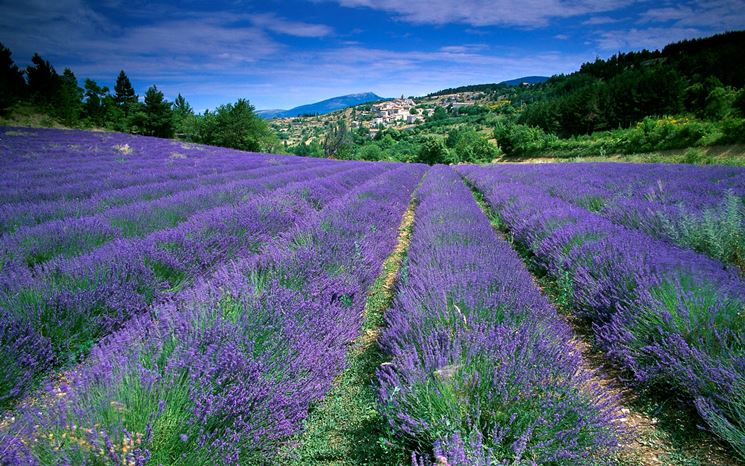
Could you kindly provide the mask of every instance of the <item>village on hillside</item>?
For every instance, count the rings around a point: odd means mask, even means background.
[[[363,104],[326,114],[272,119],[270,124],[283,142],[290,146],[303,142],[308,144],[319,139],[328,125],[343,120],[350,129],[364,128],[370,138],[374,138],[380,130],[387,128],[406,129],[423,123],[434,114],[438,106],[450,111],[473,105],[485,105],[493,99],[484,92],[461,92],[451,94],[417,97],[400,97],[375,103]]]

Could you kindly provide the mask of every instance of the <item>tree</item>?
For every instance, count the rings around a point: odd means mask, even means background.
[[[88,78],[84,84],[84,96],[85,100],[83,105],[84,113],[89,120],[91,124],[98,126],[104,126],[107,110],[106,103],[109,90],[106,86],[101,87],[94,81]]]
[[[745,117],[745,88],[741,88],[738,92],[733,103],[733,108],[741,117]]]
[[[246,99],[240,99],[234,104],[220,105],[214,112],[206,112],[199,117],[196,138],[197,142],[249,151],[270,151],[278,149],[278,142],[276,137],[271,131],[265,121],[256,115],[253,107]]]
[[[344,148],[344,147],[350,143],[350,136],[347,128],[346,123],[342,118],[335,123],[332,123],[329,128],[323,144],[324,148],[324,152],[327,157],[336,157]]]
[[[116,83],[114,88],[115,94],[114,98],[116,105],[124,110],[126,116],[129,112],[131,106],[137,102],[138,98],[130,81],[124,70],[121,70],[117,78]]]
[[[441,138],[435,137],[427,137],[422,144],[417,154],[417,162],[425,163],[431,165],[444,162],[448,156],[448,150]]]
[[[434,109],[434,110],[433,114],[427,119],[430,121],[439,121],[443,120],[447,118],[447,112],[444,107],[438,106]]]
[[[385,153],[378,144],[374,143],[368,143],[359,148],[357,152],[357,156],[360,160],[373,161],[379,161],[385,159]]]
[[[323,149],[319,143],[315,141],[308,142],[306,141],[301,141],[297,146],[291,148],[291,152],[296,155],[303,156],[317,157],[319,158],[324,156]]]
[[[732,87],[714,87],[705,99],[704,116],[707,118],[714,120],[722,119],[732,111],[738,93]]]
[[[133,118],[133,122],[137,130],[143,134],[153,136],[165,138],[173,137],[174,133],[174,127],[173,114],[171,105],[165,98],[162,92],[157,89],[157,86],[153,85],[146,92],[144,99],[144,105],[137,110]]]
[[[5,112],[9,108],[24,96],[26,88],[26,83],[23,76],[23,73],[12,60],[12,52],[0,42],[0,114]]]
[[[458,130],[451,131],[447,138],[446,145],[450,149],[448,161],[452,163],[471,162],[488,162],[499,156],[499,149],[476,131],[472,129]]]
[[[74,74],[69,68],[65,68],[63,74],[59,79],[59,83],[57,92],[52,101],[52,114],[58,118],[64,124],[68,126],[74,126],[78,124],[82,111],[83,90],[78,86],[78,82]]]
[[[39,104],[44,105],[48,105],[56,94],[58,90],[59,82],[59,77],[56,71],[49,61],[44,60],[37,52],[32,56],[32,65],[27,67],[26,72],[28,79],[28,89],[33,99]]]
[[[183,138],[192,139],[196,131],[196,117],[192,108],[183,96],[179,93],[173,103],[174,125],[176,134]]]

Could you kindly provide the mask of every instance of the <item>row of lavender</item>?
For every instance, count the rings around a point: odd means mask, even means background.
[[[298,430],[310,403],[321,398],[343,366],[347,345],[358,333],[365,294],[395,242],[397,229],[411,193],[425,169],[420,166],[401,166],[365,182],[358,178],[352,191],[340,184],[318,185],[325,207],[320,211],[310,211],[303,221],[265,247],[260,254],[245,254],[233,264],[222,266],[212,279],[202,282],[173,301],[156,307],[153,318],[138,317],[96,346],[89,361],[65,376],[61,385],[50,386],[42,400],[19,411],[14,422],[3,429],[0,450],[9,464],[82,464],[102,462],[121,464],[223,464],[270,463],[282,441]]]
[[[290,173],[302,178],[311,167],[326,171],[336,169],[329,164],[316,164],[308,163],[298,168],[277,167],[259,168],[235,174],[236,180],[223,179],[221,183],[203,183],[198,179],[194,180],[196,186],[192,189],[179,192],[154,200],[150,199],[116,207],[111,207],[95,215],[83,216],[72,215],[62,219],[49,221],[35,226],[21,228],[0,238],[0,262],[5,268],[34,267],[58,256],[71,257],[76,256],[116,239],[141,237],[150,233],[178,225],[197,213],[216,207],[237,205],[263,190],[270,189],[274,183],[281,183]],[[151,186],[137,187],[143,190],[149,190]]]
[[[619,443],[615,399],[593,380],[593,373],[585,367],[569,328],[532,282],[532,277],[510,245],[498,237],[459,176],[450,168],[438,166],[431,169],[417,197],[419,202],[404,277],[380,340],[391,361],[378,370],[381,408],[390,426],[392,439],[408,451],[414,451],[415,464],[483,465],[500,464],[596,464]]]
[[[514,181],[541,187],[552,195],[596,212],[616,223],[640,229],[651,235],[706,254],[728,263],[735,263],[745,271],[745,170],[737,167],[673,165],[615,164],[590,163],[586,164],[549,164],[541,166],[504,168],[499,171],[503,176]]]
[[[193,190],[199,187],[231,182],[252,177],[260,168],[269,173],[299,168],[300,164],[279,163],[263,157],[257,157],[253,160],[242,157],[233,157],[230,164],[216,164],[211,167],[206,166],[196,170],[191,170],[191,165],[187,167],[179,167],[179,177],[169,176],[170,167],[167,171],[152,167],[151,181],[144,184],[134,183],[122,187],[100,190],[87,197],[81,197],[46,200],[30,200],[22,202],[6,203],[0,206],[0,232],[7,234],[14,232],[21,228],[33,226],[57,219],[83,217],[97,214],[107,209],[150,200],[161,199],[166,196]],[[80,196],[74,185],[56,185],[61,190],[69,190]],[[214,173],[215,167],[219,167],[221,171]],[[32,193],[28,199],[34,199]]]
[[[368,178],[391,169],[388,165],[328,166],[278,175],[256,182],[256,193],[249,199],[234,206],[218,207],[201,212],[174,228],[157,231],[141,239],[117,240],[79,257],[55,259],[35,269],[33,276],[9,276],[6,268],[2,276],[8,279],[0,291],[0,310],[3,316],[0,335],[0,347],[9,361],[0,371],[0,400],[9,402],[25,394],[37,379],[51,368],[65,364],[85,353],[92,343],[114,330],[130,318],[147,310],[151,303],[164,300],[212,267],[235,256],[258,250],[273,237],[296,223],[310,209],[321,208],[335,190],[352,187]]]
[[[619,365],[629,370],[639,383],[670,389],[693,404],[712,430],[731,444],[745,458],[745,283],[734,269],[724,268],[720,262],[650,237],[640,231],[620,226],[599,215],[550,195],[537,187],[515,181],[503,168],[464,167],[459,169],[482,193],[517,240],[528,248],[551,275],[570,291],[572,304],[580,315],[592,323],[598,345]]]
[[[70,198],[84,198],[102,190],[171,179],[187,179],[193,171],[218,173],[223,164],[230,168],[237,168],[250,162],[244,153],[229,149],[187,145],[174,141],[115,133],[96,133],[80,131],[61,131],[57,130],[0,128],[0,150],[3,154],[0,165],[5,176],[0,181],[0,202],[24,202],[30,200]],[[278,155],[262,154],[261,160],[269,160],[279,163],[303,163],[303,161]]]

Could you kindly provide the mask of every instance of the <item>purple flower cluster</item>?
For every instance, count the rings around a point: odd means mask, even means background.
[[[508,168],[463,167],[458,170],[475,184],[517,240],[528,248],[548,272],[569,291],[572,304],[578,313],[592,323],[598,344],[613,360],[630,371],[639,382],[670,389],[695,405],[712,430],[729,442],[741,453],[745,452],[745,412],[742,401],[745,397],[745,283],[735,270],[707,257],[653,238],[642,232],[617,225],[603,217],[551,195],[538,186],[540,177],[533,184],[515,181]],[[575,186],[574,180],[567,178],[567,185]]]
[[[641,164],[578,163],[574,164],[546,164],[538,166],[498,168],[503,179],[540,187],[551,195],[598,213],[613,222],[642,230],[651,236],[702,252],[724,261],[737,263],[745,259],[745,169],[739,167]],[[739,266],[745,267],[744,261]]]
[[[246,203],[255,208],[221,208],[212,222],[200,219],[202,237],[192,231],[180,236],[156,232],[163,246],[157,260],[170,266],[193,260],[198,268],[203,256],[226,248],[217,239],[225,229],[244,243],[233,247],[228,264],[221,253],[220,265],[210,278],[198,274],[197,283],[146,313],[130,318],[123,327],[95,345],[88,361],[51,382],[38,401],[20,406],[16,420],[0,434],[0,449],[11,464],[82,464],[104,462],[135,464],[206,464],[267,463],[282,441],[299,428],[311,402],[321,398],[343,366],[347,344],[357,335],[365,294],[395,242],[398,223],[424,167],[411,165],[326,162],[335,168],[326,178],[308,178]],[[274,228],[282,211],[289,212],[292,221]],[[172,255],[175,240],[181,253]]]
[[[140,238],[118,238],[83,254],[65,257],[70,248],[63,248],[60,255],[34,267],[15,261],[5,263],[0,274],[0,311],[4,316],[0,330],[0,349],[6,360],[0,370],[0,404],[6,404],[26,393],[50,368],[68,363],[82,354],[100,337],[111,332],[133,316],[146,311],[151,303],[164,300],[216,265],[233,257],[256,253],[272,238],[296,224],[313,211],[320,208],[341,189],[350,189],[368,178],[392,169],[392,165],[336,162],[284,157],[292,162],[283,163],[281,156],[248,155],[244,153],[227,154],[252,166],[264,164],[268,167],[253,170],[254,179],[248,179],[233,191],[220,185],[196,189],[202,195],[195,198],[178,194],[169,200],[175,209],[182,208],[176,200],[190,205],[194,213],[184,221],[171,228],[156,230]],[[42,229],[51,224],[63,224],[58,234],[51,234],[41,243],[48,245],[73,230],[75,225],[82,238],[96,237],[95,232],[82,218],[47,222],[30,229]],[[133,208],[133,222],[139,225],[139,213],[151,210],[150,205],[161,205],[163,199],[110,209],[99,214],[97,224],[102,224],[115,211],[128,216],[127,208]],[[209,203],[198,204],[214,193],[230,193],[234,198],[227,205],[210,207]],[[158,159],[158,153],[148,152],[148,141],[121,136],[132,141],[133,151]],[[25,241],[19,232],[0,236],[0,242]],[[24,135],[25,147],[33,147],[41,142]],[[99,158],[89,156],[80,162],[95,165]],[[215,169],[223,169],[219,152]],[[108,148],[116,143],[106,135]],[[198,156],[209,160],[206,151]],[[91,138],[84,133],[79,133],[82,139]],[[23,184],[23,178],[19,176],[16,183]],[[42,153],[46,146],[37,146]],[[64,154],[55,154],[61,160]]]
[[[569,328],[536,287],[531,276],[509,243],[498,237],[459,176],[450,168],[438,166],[431,169],[417,195],[418,203],[407,263],[394,305],[386,315],[386,326],[380,338],[381,346],[391,359],[378,370],[381,408],[395,439],[403,448],[414,452],[415,464],[596,464],[619,443],[615,398],[599,386],[583,361]]]

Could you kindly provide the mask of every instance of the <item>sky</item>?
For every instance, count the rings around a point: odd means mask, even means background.
[[[551,75],[575,71],[581,63],[623,51],[660,48],[670,42],[745,28],[745,0],[635,0],[266,0],[262,1],[220,0],[187,0],[172,2],[57,0],[0,0],[0,41],[11,50],[18,66],[26,67],[35,51],[51,62],[60,73],[66,66],[73,70],[81,84],[86,77],[112,87],[119,70],[124,69],[140,95],[154,83],[172,100],[179,92],[199,111],[246,97],[257,109],[284,109],[340,95],[372,91],[384,97],[418,95],[460,85],[497,82],[529,75]]]

